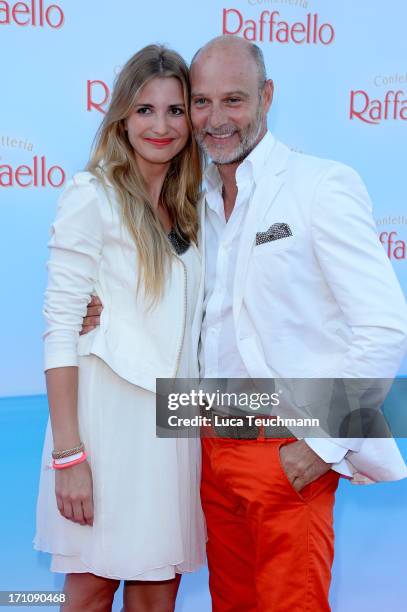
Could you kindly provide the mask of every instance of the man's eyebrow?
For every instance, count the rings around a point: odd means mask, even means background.
[[[249,98],[250,96],[247,92],[240,90],[233,90],[235,91],[226,92],[222,94],[222,97],[232,97],[237,95],[245,98]],[[203,93],[193,92],[192,91],[191,96],[192,97],[203,97],[203,98],[207,97],[207,95]]]
[[[224,95],[224,97],[232,97],[237,95],[243,97],[247,98],[250,97],[248,93],[244,91],[240,90],[233,90],[235,91],[227,92]]]

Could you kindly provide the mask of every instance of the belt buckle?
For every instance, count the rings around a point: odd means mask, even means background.
[[[286,426],[279,426],[263,425],[264,435],[265,438],[285,438],[290,439],[295,437]]]
[[[256,440],[259,436],[259,428],[255,425],[248,425],[244,415],[235,418],[243,418],[245,423],[242,427],[235,424],[221,425],[213,424],[212,426],[217,436],[223,438],[243,440]],[[222,419],[225,418],[230,418],[231,415],[217,412],[212,409],[211,411],[213,415]]]

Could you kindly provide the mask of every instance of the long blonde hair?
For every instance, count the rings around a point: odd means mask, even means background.
[[[115,82],[109,107],[96,136],[93,151],[86,169],[103,181],[104,175],[113,186],[121,206],[122,220],[136,244],[140,268],[138,276],[138,291],[142,280],[145,294],[152,305],[161,297],[165,286],[166,276],[173,254],[169,241],[156,214],[148,193],[145,182],[137,165],[133,149],[129,141],[124,122],[134,109],[136,99],[142,87],[154,77],[176,77],[182,85],[186,116],[190,131],[190,137],[184,149],[172,160],[162,188],[162,194],[174,223],[174,229],[179,236],[196,244],[198,227],[197,210],[202,172],[202,164],[199,150],[192,133],[192,127],[189,113],[190,97],[190,87],[188,67],[180,54],[161,45],[148,45],[131,57],[120,72]]]

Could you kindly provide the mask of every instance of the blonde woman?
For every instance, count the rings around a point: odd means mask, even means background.
[[[166,612],[173,610],[181,573],[195,571],[204,562],[204,528],[199,496],[199,440],[155,438],[155,377],[197,377],[196,346],[190,331],[201,278],[200,260],[197,245],[197,211],[202,165],[192,133],[189,112],[190,92],[187,66],[178,54],[161,46],[150,45],[131,57],[117,78],[109,109],[100,129],[87,171],[77,174],[65,187],[51,231],[48,285],[45,298],[45,365],[50,417],[45,442],[37,514],[36,549],[52,553],[51,570],[66,573],[64,612],[109,611],[120,580],[124,580],[124,611]],[[104,305],[100,326],[88,334],[78,336],[91,294],[98,294]]]

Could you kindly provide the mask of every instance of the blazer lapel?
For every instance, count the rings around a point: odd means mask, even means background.
[[[201,328],[203,313],[204,290],[205,272],[205,223],[206,201],[204,194],[200,200],[198,213],[199,219],[198,246],[201,259],[201,271],[198,294],[195,311],[192,324],[192,338],[197,351]]]
[[[263,175],[255,188],[243,226],[239,246],[234,282],[233,306],[235,326],[236,326],[242,303],[244,286],[244,282],[247,271],[250,253],[254,245],[256,232],[261,225],[261,222],[269,210],[278,195],[286,180],[287,167],[290,149],[281,143],[276,142],[271,154],[271,158],[266,164]]]

